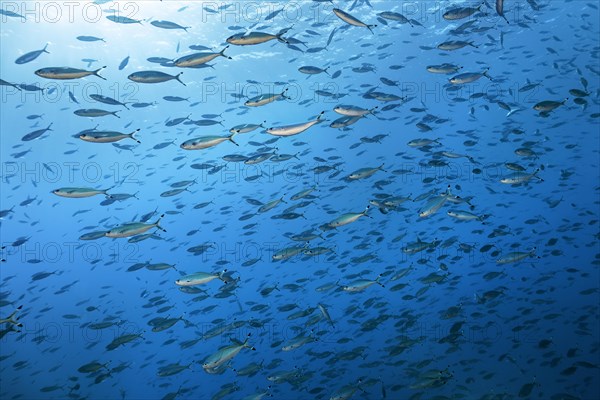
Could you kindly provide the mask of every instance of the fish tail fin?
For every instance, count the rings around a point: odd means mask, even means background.
[[[130,137],[130,138],[138,143],[142,143],[141,142],[133,136],[134,134],[140,131],[139,127],[138,129],[137,129],[129,134],[128,133],[128,137]]]
[[[490,81],[493,81],[492,77],[488,74],[490,68],[489,67],[483,72],[483,76],[487,77]]]
[[[288,28],[286,28],[280,31],[276,36],[277,40],[281,42],[289,45],[290,44],[288,40],[282,37],[282,35],[286,34],[288,31],[292,29],[294,25],[292,24],[293,25]]]
[[[239,132],[235,132],[231,134],[228,138],[229,142],[230,141],[237,146],[239,146],[239,144],[233,140],[233,137]]]
[[[373,218],[366,213],[369,211],[369,210],[371,206],[369,205],[367,205],[365,209],[361,214],[364,216],[371,218]]]
[[[229,45],[228,45],[224,47],[222,51],[219,52],[220,55],[231,60],[233,58],[224,54],[225,50],[229,48]]]
[[[280,95],[282,97],[286,99],[290,99],[290,98],[286,96],[286,94],[289,88],[285,88]]]
[[[325,112],[326,111],[322,111],[317,117],[317,120],[321,120],[321,118]]]
[[[331,75],[329,73],[328,70],[330,67],[326,67],[323,71],[329,76]]]
[[[290,42],[286,39],[281,36],[287,32],[288,31],[281,33],[280,33],[276,35],[277,40],[282,43],[288,44],[289,46]]]
[[[366,26],[370,31],[373,35],[374,34],[373,30],[371,29],[377,27],[377,25],[375,24],[371,24],[373,25],[366,25]]]
[[[116,114],[121,111],[117,110],[117,111],[111,112],[111,114],[118,118],[120,118],[120,116]]]
[[[182,72],[178,73],[175,77],[175,79],[179,82],[184,86],[188,86],[180,80],[180,75],[184,74],[182,73],[184,72]]]
[[[46,43],[46,44],[42,50],[44,53],[50,54],[51,53],[46,50],[49,44],[50,43]]]
[[[112,186],[106,189],[102,190],[103,194],[108,198],[112,198],[112,196],[106,192],[110,191],[108,190],[111,190],[117,186],[115,185]]]
[[[570,99],[568,97],[564,99],[561,103],[563,105]]]
[[[164,229],[161,225],[160,227],[160,222],[164,216],[166,214],[161,214],[161,215],[154,224],[154,226],[166,233],[166,229]]]
[[[16,310],[8,316],[4,321],[12,324],[17,325],[17,321],[14,319],[13,319],[17,312],[17,310]]]
[[[102,79],[105,80],[107,79],[99,75],[99,72],[103,69],[107,67],[105,66],[104,66],[100,68],[94,71],[93,70],[93,75],[97,76]]]
[[[130,110],[128,106],[127,107],[126,103],[121,104],[128,110]]]

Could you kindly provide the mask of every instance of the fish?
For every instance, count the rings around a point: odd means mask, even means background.
[[[369,287],[376,284],[383,288],[385,287],[380,281],[382,276],[381,274],[376,277],[376,279],[374,280],[360,279],[348,284],[349,285],[342,286],[342,290],[348,292],[358,292],[363,291]]]
[[[36,70],[34,73],[39,76],[47,79],[66,80],[77,79],[89,76],[91,75],[96,76],[106,81],[106,79],[98,74],[102,69],[106,68],[106,65],[96,70],[90,71],[68,67],[49,67]]]
[[[175,281],[175,284],[179,286],[194,286],[204,284],[209,282],[215,279],[219,279],[226,283],[227,282],[223,275],[228,271],[224,270],[219,273],[215,274],[211,273],[198,272],[190,275],[186,275]]]
[[[139,338],[143,338],[141,333],[139,334],[125,334],[117,337],[106,346],[106,349],[109,351],[113,350],[117,348],[122,345],[124,345],[135,340]]]
[[[237,133],[233,133],[229,136],[215,136],[215,135],[199,137],[194,139],[187,140],[180,145],[180,148],[187,150],[195,150],[204,149],[215,146],[223,142],[227,141],[231,142],[237,146],[240,146],[232,139]]]
[[[444,63],[445,64],[437,65],[430,65],[426,67],[427,71],[432,73],[441,74],[450,74],[458,72],[463,67],[452,64]]]
[[[102,364],[96,361],[91,362],[83,365],[77,369],[78,372],[83,373],[92,373],[104,368],[108,371],[110,371],[111,370],[107,367],[110,363],[110,361],[104,364]]]
[[[266,129],[266,132],[272,135],[277,136],[289,136],[296,135],[305,131],[311,127],[317,124],[322,122],[321,118],[325,111],[322,111],[317,117],[317,118],[308,122],[289,125],[286,126],[274,127]]]
[[[156,27],[169,30],[178,29],[184,30],[186,33],[188,29],[192,27],[185,27],[170,21],[162,20],[155,20],[150,23],[150,24]]]
[[[53,190],[52,193],[58,196],[68,198],[85,198],[94,196],[100,194],[110,197],[110,196],[107,192],[112,189],[112,187],[105,189],[97,189],[81,187],[65,187]]]
[[[230,134],[231,133],[236,133],[240,134],[247,133],[251,132],[259,128],[264,128],[263,124],[267,122],[266,121],[262,121],[264,122],[260,124],[243,124],[237,125],[229,129]]]
[[[118,70],[122,70],[128,65],[130,58],[130,56],[126,56],[121,62],[118,67]]]
[[[141,71],[130,74],[128,77],[129,80],[139,83],[145,83],[149,84],[156,83],[160,83],[172,80],[176,80],[184,86],[187,86],[179,78],[183,72],[173,76],[159,71]]]
[[[336,8],[335,8],[332,10],[335,15],[343,21],[351,25],[359,27],[364,27],[368,28],[371,33],[374,34],[373,30],[371,29],[377,27],[377,25],[372,25],[366,24],[356,18],[348,13],[340,9]]]
[[[408,23],[412,27],[414,26],[410,20],[403,15],[399,13],[388,11],[384,11],[386,12],[381,12],[377,14],[380,17],[387,20],[397,21],[401,24],[406,24]]]
[[[380,166],[372,168],[366,167],[368,168],[361,168],[351,173],[348,177],[349,180],[353,180],[364,179],[370,177],[379,171],[383,171],[385,172],[383,169],[384,164],[381,164]]]
[[[283,351],[291,351],[299,348],[308,343],[310,343],[316,341],[315,337],[310,336],[306,336],[300,335],[293,338],[288,341],[289,342],[280,349]]]
[[[281,198],[273,200],[267,203],[261,205],[258,210],[258,213],[263,213],[269,211],[274,208],[282,202],[284,202],[283,197],[283,195]]]
[[[159,225],[164,215],[163,213],[155,223],[150,223],[132,222],[123,224],[106,231],[105,236],[111,238],[122,238],[129,237],[145,233],[146,232],[151,229],[156,228],[166,233],[166,230]]]
[[[334,329],[335,327],[335,325],[328,311],[324,305],[320,303],[318,303],[317,306],[322,314],[325,318],[330,324]]]
[[[19,57],[15,60],[15,63],[20,65],[28,63],[33,61],[38,58],[41,54],[45,53],[50,54],[47,50],[48,44],[46,44],[43,49],[29,52]]]
[[[509,22],[504,13],[504,0],[496,0],[495,2],[495,6],[497,14],[505,20],[508,25],[509,23]]]
[[[500,180],[501,183],[506,184],[517,185],[529,182],[530,180],[534,178],[538,179],[538,181],[543,182],[544,180],[536,175],[541,171],[538,167],[534,172],[530,174],[520,171],[508,175]]]
[[[277,251],[273,253],[272,257],[272,261],[283,261],[300,254],[306,249],[306,246],[290,246],[292,247],[287,247]]]
[[[490,80],[492,80],[488,73],[489,68],[480,73],[465,73],[457,75],[449,79],[449,82],[454,85],[459,85],[471,83],[476,81],[484,76]]]
[[[224,51],[230,46],[226,46],[221,52],[215,53],[196,53],[178,58],[174,61],[174,65],[178,67],[187,68],[196,67],[200,65],[205,64],[213,60],[218,57],[223,57],[231,60],[232,58],[224,54]]]
[[[126,17],[122,16],[114,15],[108,15],[106,18],[111,21],[115,23],[124,24],[133,24],[138,23],[136,24],[141,24],[141,21]]]
[[[117,114],[118,111],[113,111],[113,112],[100,109],[79,109],[74,111],[74,114],[83,117],[100,117],[110,115],[112,115],[118,118],[120,118]]]
[[[505,256],[495,261],[498,264],[502,264],[517,263],[521,261],[531,257],[540,259],[541,258],[534,253],[538,250],[534,246],[530,251],[526,252],[510,252]]]
[[[352,117],[361,117],[369,114],[373,114],[376,109],[377,111],[378,107],[377,105],[371,109],[364,109],[356,106],[348,105],[339,105],[334,108],[334,111],[339,114]]]
[[[568,100],[568,98],[567,98],[562,101],[553,101],[549,100],[540,102],[534,105],[533,109],[542,113],[548,113],[565,104]]]
[[[52,123],[48,125],[48,127],[42,129],[36,130],[25,135],[20,139],[23,141],[31,141],[36,139],[40,137],[45,133],[48,131],[52,131],[51,126],[54,124]]]
[[[226,346],[221,348],[215,353],[204,360],[202,367],[207,373],[213,372],[220,367],[224,365],[234,358],[235,356],[239,354],[242,349],[247,348],[251,350],[255,350],[255,348],[247,344],[250,337],[249,335],[244,342],[240,342],[232,339],[233,345]]]
[[[132,139],[138,143],[142,143],[132,135],[140,131],[139,128],[128,134],[123,133],[114,131],[96,131],[85,133],[83,133],[78,136],[81,140],[94,143],[114,143],[127,138]]]
[[[441,16],[446,20],[451,21],[467,18],[479,11],[484,4],[484,2],[477,7],[459,7],[450,9]]]
[[[290,99],[286,96],[287,88],[282,91],[282,92],[278,94],[268,93],[256,96],[246,101],[243,105],[250,107],[256,107],[265,105],[280,99]]]
[[[70,100],[77,104],[79,104],[79,103],[74,94],[70,91],[68,92]]]
[[[437,47],[438,49],[448,51],[452,51],[460,49],[469,46],[476,48],[478,48],[478,46],[474,45],[473,42],[470,42],[458,40],[450,40],[452,41],[447,41],[439,44]]]
[[[244,46],[261,44],[272,40],[276,40],[282,43],[288,43],[286,39],[281,36],[285,34],[292,28],[283,29],[283,30],[276,34],[272,34],[261,32],[250,32],[241,34],[236,34],[231,36],[226,39],[226,42],[235,45]]]
[[[485,222],[483,220],[485,216],[479,216],[470,212],[461,210],[449,210],[448,212],[447,210],[447,215],[456,219],[463,221],[477,220],[483,223]]]
[[[325,73],[329,75],[328,71],[327,71],[329,67],[322,69],[318,67],[310,66],[303,66],[298,68],[298,71],[305,74],[312,75],[316,75],[318,74]]]
[[[370,218],[367,214],[368,210],[370,209],[370,205],[368,205],[363,212],[357,213],[347,213],[343,214],[335,219],[324,225],[320,227],[322,230],[327,230],[336,229],[342,226],[352,223],[356,221],[361,217],[366,216]]]
[[[175,375],[185,370],[190,368],[193,364],[194,363],[191,363],[187,365],[182,365],[175,363],[171,364],[169,364],[165,366],[161,366],[157,372],[157,376],[161,377],[165,377]]]
[[[106,41],[102,38],[97,37],[93,36],[77,36],[76,39],[81,41],[88,42],[102,41],[104,42]]]
[[[129,109],[125,103],[122,103],[110,97],[98,94],[89,94],[90,98],[97,101],[105,104],[114,105],[119,105],[123,106],[127,109]]]
[[[333,121],[330,125],[331,128],[338,129],[346,128],[348,126],[352,125],[357,122],[363,117],[361,116],[343,116]]]

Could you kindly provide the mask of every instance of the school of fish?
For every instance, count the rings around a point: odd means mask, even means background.
[[[4,399],[307,399],[589,399],[600,392],[599,176],[600,68],[599,4],[533,0],[436,1],[316,0],[254,3],[255,9],[244,8],[245,2],[136,2],[136,14],[119,13],[118,1],[96,0],[103,13],[100,23],[80,22],[59,39],[35,37],[38,50],[22,49],[18,37],[38,23],[26,13],[2,4],[2,157],[0,335],[0,397]],[[261,11],[259,20],[245,21],[242,14]],[[102,171],[94,180],[81,172]],[[96,88],[96,93],[80,93],[81,87]],[[555,33],[558,25],[572,35]]]

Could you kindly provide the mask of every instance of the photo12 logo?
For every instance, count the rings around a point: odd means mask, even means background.
[[[113,1],[105,5],[106,1],[82,2],[84,1],[2,1],[2,12],[0,15],[0,21],[5,24],[10,20],[16,20],[24,23],[28,22],[43,23],[72,23],[83,20],[88,23],[97,23],[104,17],[117,15],[123,17],[134,19],[139,11],[139,6],[138,2],[130,1],[117,2]]]

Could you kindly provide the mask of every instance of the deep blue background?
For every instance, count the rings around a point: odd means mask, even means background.
[[[362,380],[366,398],[382,398],[381,379],[388,398],[405,399],[420,391],[411,388],[427,370],[448,368],[454,375],[443,387],[424,389],[424,398],[459,395],[472,399],[494,394],[516,397],[523,386],[537,379],[531,397],[548,398],[563,393],[591,399],[599,394],[598,345],[598,11],[595,2],[542,3],[536,12],[528,2],[506,2],[508,25],[489,8],[486,14],[452,23],[441,18],[449,3],[375,1],[357,6],[350,12],[365,22],[379,24],[373,36],[366,28],[349,27],[332,14],[330,4],[234,2],[227,12],[208,12],[225,3],[176,2],[167,0],[68,7],[64,4],[2,2],[2,9],[26,14],[26,21],[1,15],[1,79],[55,89],[53,94],[24,92],[2,85],[1,151],[2,171],[1,210],[15,208],[1,223],[3,250],[1,318],[23,303],[21,334],[9,333],[0,340],[1,398],[64,398],[78,382],[74,397],[155,399],[183,387],[180,398],[210,398],[225,384],[235,383],[240,388],[228,398],[240,398],[265,389],[273,372],[298,368],[298,376],[308,376],[302,385],[271,384],[275,398],[328,398],[338,389]],[[454,194],[473,198],[474,214],[490,214],[485,223],[455,221],[446,215],[447,210],[468,208],[449,204],[427,219],[417,217],[423,203],[409,202],[386,215],[376,211],[309,244],[334,248],[336,254],[271,263],[272,251],[296,244],[285,236],[320,226],[346,212],[360,212],[377,193],[416,197],[428,191],[442,192],[450,183]],[[281,163],[267,161],[256,166],[229,163],[217,174],[192,168],[191,164],[223,165],[222,155],[237,153],[251,156],[271,136],[258,130],[212,148],[191,153],[178,147],[181,142],[201,135],[224,134],[234,125],[267,121],[266,127],[305,122],[324,110],[327,122],[270,145],[300,158]],[[149,57],[175,58],[190,53],[187,46],[200,43],[220,52],[227,37],[247,29],[273,33],[294,25],[287,35],[306,42],[308,48],[324,47],[333,28],[337,29],[327,50],[304,54],[277,42],[226,49],[232,60],[216,58],[213,69],[162,68],[145,60]],[[194,301],[173,283],[180,275],[176,270],[126,272],[132,264],[151,261],[174,264],[180,272],[231,270],[240,280],[235,296]],[[78,240],[82,234],[136,220],[155,209],[166,214],[159,237],[130,245],[126,239]],[[206,375],[200,363],[233,337],[242,340],[249,332],[256,351],[243,350],[232,362],[233,369],[261,361],[267,367],[252,378],[238,377],[231,369],[220,375]],[[345,132],[329,128],[335,105],[386,106],[362,95],[377,86],[376,90],[409,98],[397,108],[362,119]],[[129,132],[141,127],[131,151],[81,141],[71,136],[99,124],[102,129]],[[102,196],[85,199],[62,199],[49,192],[65,186],[114,187],[110,193],[138,193],[136,198],[101,207]],[[465,72],[479,72],[489,66],[493,82],[485,78],[456,90],[446,88],[448,76],[430,74],[424,67],[445,62],[460,64]],[[50,66],[88,67],[84,57],[98,60],[90,69],[108,66],[96,77],[63,82],[40,79],[32,72]],[[270,219],[295,203],[290,196],[317,183],[319,189],[299,220]],[[518,162],[545,180],[515,187],[501,184],[506,162]],[[76,369],[93,360],[131,366],[98,384]],[[184,86],[174,81],[153,85],[136,84],[126,79],[133,71],[150,69],[181,75]],[[347,284],[358,278],[373,279],[382,272],[385,288],[375,285],[360,293],[314,290],[327,283]],[[288,86],[290,99],[251,109],[230,94],[278,93]],[[243,327],[181,350],[179,343],[194,339],[218,322],[248,321]],[[189,115],[196,121],[204,114],[222,114],[223,127],[165,127],[166,120]],[[308,317],[288,321],[289,314],[325,303],[336,325],[332,329],[325,320],[307,327]],[[181,321],[166,332],[154,333],[146,323],[155,316],[184,316],[197,326],[186,327]],[[156,102],[156,106],[129,110],[92,101],[88,94],[99,93],[128,102]],[[443,158],[449,166],[428,167],[433,153],[444,150],[471,155],[479,164]],[[536,245],[539,258],[501,266],[494,261],[510,251],[527,251]],[[423,27],[378,22],[376,13],[393,10],[421,22]],[[78,107],[119,110],[120,119],[110,116],[89,120],[72,114]],[[258,211],[246,198],[267,202],[283,196],[286,200],[274,210],[240,221],[241,216]],[[417,239],[442,242],[435,250],[410,256],[400,250]],[[358,168],[383,164],[386,169],[363,181],[347,182],[342,179]],[[104,348],[119,334],[145,331],[143,338],[108,353]],[[538,101],[571,99],[545,119],[532,109]],[[177,376],[157,378],[160,365],[199,362]],[[319,339],[289,353],[280,348],[298,334],[311,334]],[[336,80],[324,74],[307,78],[297,70],[305,64],[342,72]],[[179,197],[159,197],[174,181],[197,179]],[[445,40],[466,40],[478,45],[447,53],[434,48]],[[406,144],[420,137],[439,138],[442,145],[424,152]],[[14,59],[49,43],[48,52],[29,64],[15,65]],[[586,108],[574,103],[568,89],[582,89],[581,77],[589,82]],[[163,30],[150,25],[150,20],[163,19],[191,27],[188,32]],[[116,24],[106,19],[111,9],[144,22],[130,25]],[[440,343],[455,322],[463,322],[462,335],[454,344]],[[21,142],[21,136],[52,123],[52,131],[33,142]],[[420,132],[416,125],[427,113],[438,117],[431,132]],[[120,326],[96,332],[85,326],[114,318]],[[441,284],[428,285],[419,280],[431,273],[449,274]],[[208,242],[215,243],[204,255],[194,255],[185,249]],[[491,289],[503,292],[496,300],[480,303],[475,299]],[[513,152],[526,144],[539,158],[520,158]],[[451,30],[469,19],[475,21],[465,34],[453,35]],[[396,356],[389,353],[407,338],[416,342]],[[327,163],[341,170],[316,175],[312,169]],[[498,101],[523,109],[507,118]],[[460,314],[445,319],[442,313],[451,306],[461,306]],[[78,35],[101,36],[106,42],[81,42]],[[390,280],[399,271],[412,265],[414,270],[400,280]],[[381,143],[364,143],[360,138],[386,134]],[[189,97],[189,103],[163,101],[162,96]],[[211,297],[218,292],[218,280],[203,287]],[[56,273],[33,283],[30,276],[41,271]],[[343,96],[340,100],[315,94],[317,89]],[[276,285],[280,289],[263,298],[258,291]],[[381,76],[398,82],[397,88],[382,84]],[[144,308],[154,296],[165,304]],[[536,89],[519,92],[529,82],[541,84]],[[285,6],[285,10],[266,22],[266,15]],[[294,311],[278,311],[285,304],[298,304]],[[127,55],[130,63],[120,72],[117,66]],[[352,2],[336,2],[336,6],[349,11]],[[19,247],[11,244],[21,236],[29,239]],[[48,393],[39,390],[54,385],[64,387]],[[174,144],[158,150],[152,147],[172,140]],[[248,268],[241,264],[256,258],[263,258]],[[485,253],[478,250],[489,243],[496,246]],[[213,201],[201,210],[193,205]],[[408,286],[390,291],[398,282]],[[81,104],[70,101],[69,90]],[[263,173],[256,181],[244,179]]]

